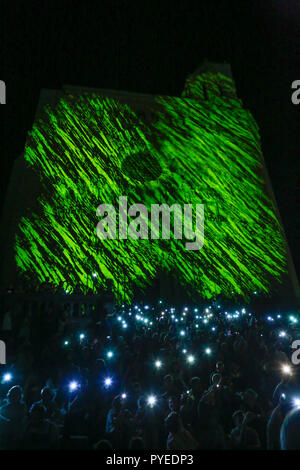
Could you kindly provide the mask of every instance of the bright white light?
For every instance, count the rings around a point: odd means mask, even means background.
[[[107,353],[107,357],[110,358],[114,357],[113,356],[113,352],[112,351],[108,351]]]
[[[298,408],[300,408],[300,398],[295,397],[293,400],[294,405]]]
[[[78,389],[79,387],[79,383],[76,381],[71,381],[69,385],[69,389],[71,393],[72,392]]]
[[[187,350],[185,349],[184,348],[182,352],[185,354],[187,353]]]
[[[92,275],[95,279],[98,275],[97,272],[93,272]]]
[[[193,364],[195,361],[195,359],[193,355],[189,355],[187,358],[187,360],[189,364]]]
[[[160,368],[162,366],[162,362],[160,360],[156,360],[155,362],[155,366],[156,368]]]
[[[279,337],[286,337],[286,332],[285,331],[281,331],[279,334]]]
[[[8,382],[12,380],[12,374],[10,373],[5,373],[3,376],[3,380],[4,382]]]
[[[126,393],[122,393],[121,397],[122,399],[126,399],[127,398],[127,394]]]
[[[65,346],[69,345],[69,341],[65,340],[64,343]]]
[[[206,354],[209,355],[210,355],[212,351],[211,350],[210,348],[206,348],[205,351]]]
[[[154,395],[150,395],[147,400],[148,405],[152,407],[156,404],[157,400],[155,396]]]
[[[181,336],[185,336],[185,331],[183,330],[181,330],[180,333]]]
[[[112,379],[109,377],[108,377],[104,380],[104,384],[106,387],[110,387],[112,384]]]
[[[79,337],[81,340],[85,338],[85,336],[82,332],[79,336]]]
[[[217,329],[214,327],[212,327],[212,331],[215,331]]]
[[[282,371],[284,374],[291,375],[291,366],[287,364],[286,364],[282,366]]]

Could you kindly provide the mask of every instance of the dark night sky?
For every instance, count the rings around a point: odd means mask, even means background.
[[[14,159],[23,151],[27,131],[31,128],[41,88],[59,88],[64,84],[68,84],[125,90],[155,94],[180,95],[186,75],[194,70],[204,58],[214,61],[226,61],[231,63],[239,95],[252,112],[260,127],[263,150],[292,253],[299,272],[300,264],[299,234],[300,184],[300,105],[296,106],[291,103],[291,82],[300,78],[300,1],[288,0],[192,1],[117,0],[55,1],[1,1],[0,24],[0,79],[7,83],[7,104],[0,107],[1,206]]]

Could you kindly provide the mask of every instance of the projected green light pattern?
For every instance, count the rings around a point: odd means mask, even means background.
[[[237,99],[235,86],[233,80],[226,76],[220,73],[207,72],[196,75],[191,75],[186,81],[185,87],[182,95],[185,99],[190,97],[201,100],[213,99],[217,96],[220,96],[224,99],[232,99],[232,103],[236,106],[240,106],[242,105],[241,101]]]
[[[256,125],[250,113],[243,109],[239,100],[216,95],[211,100],[199,101],[195,89],[202,87],[197,82],[194,89],[194,98],[156,98],[155,106],[156,120],[151,125],[142,120],[131,107],[114,100],[101,98],[95,94],[68,95],[53,109],[45,108],[44,116],[34,126],[27,140],[25,158],[41,176],[44,190],[39,200],[40,211],[22,218],[16,238],[16,262],[21,271],[37,276],[41,282],[48,277],[55,283],[66,280],[73,285],[79,284],[93,286],[92,271],[98,272],[97,285],[103,287],[110,278],[118,301],[131,301],[135,288],[144,288],[152,283],[159,269],[167,271],[191,292],[195,291],[206,299],[220,294],[230,297],[239,293],[246,298],[255,290],[268,293],[273,282],[280,280],[287,264],[283,235],[271,201],[266,194],[261,169],[259,137]],[[96,209],[100,203],[111,203],[118,208],[118,198],[123,195],[128,196],[128,206],[134,203],[144,203],[150,211],[150,205],[156,203],[174,204],[205,203],[205,246],[200,251],[187,251],[184,246],[185,240],[99,240],[96,236]]]

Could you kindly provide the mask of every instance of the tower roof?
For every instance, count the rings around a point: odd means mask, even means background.
[[[228,63],[223,63],[211,62],[207,60],[204,60],[202,64],[190,75],[194,76],[199,75],[207,72],[220,73],[226,76],[231,79],[233,78],[232,76],[231,65]]]

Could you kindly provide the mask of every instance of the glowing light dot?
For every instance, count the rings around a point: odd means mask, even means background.
[[[157,400],[155,396],[154,395],[150,395],[147,400],[148,405],[152,407],[156,404]]]
[[[104,384],[106,387],[110,387],[112,384],[112,379],[109,377],[108,377],[104,380]]]
[[[12,374],[10,373],[5,373],[3,376],[3,380],[4,382],[8,382],[12,380]]]
[[[78,389],[79,387],[79,383],[77,381],[73,381],[71,382],[70,382],[69,386],[69,390],[72,392]]]
[[[195,361],[195,359],[193,355],[189,355],[187,358],[187,360],[189,364],[193,364]]]
[[[282,366],[282,372],[285,374],[290,375],[291,373],[291,366],[286,364]]]

